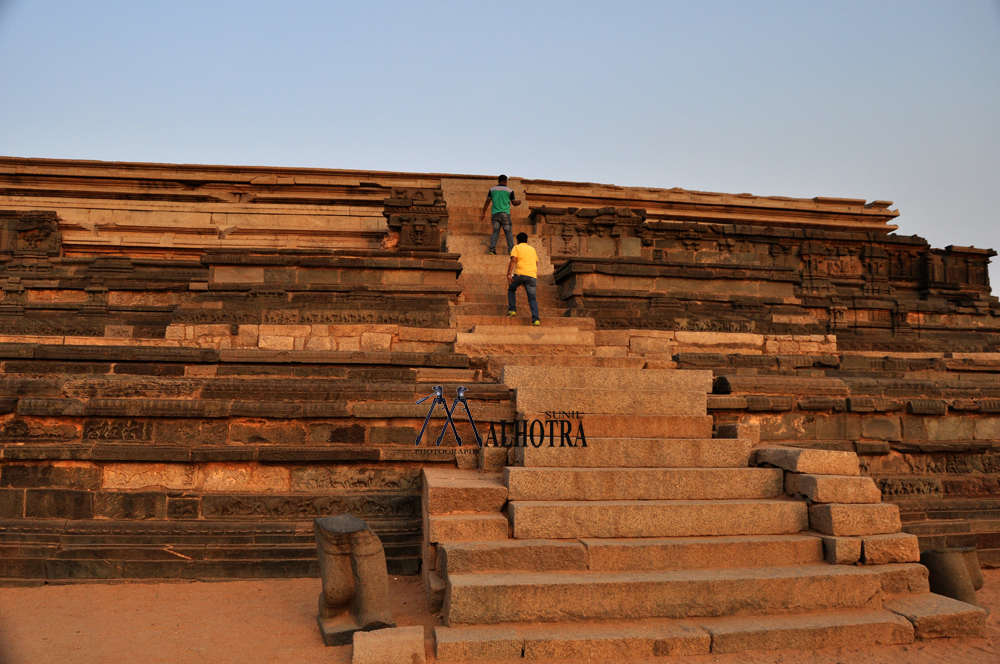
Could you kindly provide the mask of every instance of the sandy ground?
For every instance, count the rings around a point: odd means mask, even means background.
[[[107,664],[205,662],[216,664],[315,663],[331,664],[351,662],[351,646],[324,648],[315,621],[320,584],[318,578],[207,583],[42,586],[30,588],[0,588],[0,664]],[[882,646],[873,648],[759,652],[683,658],[684,664],[861,664],[1000,664],[1000,570],[985,570],[986,585],[978,594],[980,601],[992,609],[986,639],[960,639],[920,642],[907,646]],[[430,637],[437,618],[431,615],[418,577],[390,577],[390,588],[399,625],[425,625],[428,661],[433,661]],[[654,662],[679,661],[675,658],[657,658]]]

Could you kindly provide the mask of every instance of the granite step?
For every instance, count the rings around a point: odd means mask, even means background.
[[[593,355],[594,351],[593,345],[589,344],[550,343],[546,344],[532,343],[518,343],[506,342],[482,343],[478,341],[474,343],[455,343],[455,352],[462,353],[471,357],[489,357],[507,354],[514,356],[529,354],[534,355],[567,356],[576,356]]]
[[[452,310],[454,315],[477,316],[493,316],[497,317],[506,315],[507,309],[507,304],[465,303],[460,303],[453,306]],[[551,317],[564,317],[568,309],[564,307],[539,307],[539,316],[543,319]],[[530,320],[530,314],[526,300],[523,300],[523,294],[519,300],[519,316]]]
[[[462,339],[461,334],[468,334],[484,336],[489,338],[496,337],[526,338],[531,339],[549,337],[568,336],[573,335],[583,339],[593,340],[595,332],[591,329],[584,329],[571,325],[560,325],[550,329],[539,329],[529,324],[517,325],[498,325],[480,324],[474,326],[471,333],[457,333],[457,339]]]
[[[608,389],[529,387],[518,387],[516,391],[516,407],[520,412],[575,411],[588,414],[613,414],[635,416],[703,416],[707,414],[707,394],[701,391],[659,390],[643,390],[640,397],[619,389]]]
[[[508,488],[508,499],[512,501],[623,501],[660,500],[730,500],[774,498],[784,494],[784,471],[774,468],[677,468],[669,469],[653,468],[540,468],[506,467],[503,472],[504,482]]]
[[[498,378],[504,366],[582,366],[616,368],[629,368],[640,369],[648,363],[644,357],[612,357],[594,356],[594,349],[588,349],[585,353],[576,356],[569,354],[562,356],[542,355],[526,353],[522,355],[516,355],[508,353],[489,354],[486,363],[484,374],[490,378]],[[565,320],[572,321],[577,320],[566,316]]]
[[[718,537],[595,539],[569,540],[524,540],[512,539],[496,541],[442,543],[438,549],[438,570],[442,575],[492,572],[589,571],[659,571],[737,567],[766,567],[770,566],[817,565],[824,562],[822,539],[812,534]]]
[[[748,468],[752,442],[748,439],[719,439],[697,438],[678,439],[646,438],[605,438],[595,437],[597,422],[592,418],[581,419],[586,436],[587,447],[523,447],[513,448],[516,465],[531,468]],[[664,423],[668,434],[687,433],[692,426],[704,430],[703,418],[642,418],[646,420],[669,420]],[[623,432],[640,429],[644,436],[660,432],[649,432],[646,426],[656,426],[658,422],[644,422],[638,427],[634,421],[620,423]],[[668,421],[688,419],[693,421]]]
[[[507,290],[506,286],[501,286],[483,292],[467,291],[463,291],[462,302],[468,304],[503,304],[507,302]],[[562,306],[562,300],[558,299],[554,294],[546,294],[539,291],[536,295],[536,302],[539,307],[543,307],[552,308]],[[527,305],[527,298],[518,291],[518,305],[521,306],[522,298],[525,305]]]
[[[879,574],[866,568],[822,564],[785,567],[728,568],[639,572],[531,572],[460,574],[449,574],[443,614],[445,624],[489,624],[509,622],[548,622],[582,620],[659,618],[687,618],[836,609],[880,608],[881,581]]]
[[[914,629],[910,622],[891,611],[864,609],[838,609],[795,615],[707,618],[682,621],[658,618],[631,620],[585,621],[566,623],[453,626],[435,627],[436,657],[441,662],[485,660],[594,660],[619,662],[672,656],[703,655],[751,650],[775,650],[784,649],[813,650],[818,648],[908,644],[914,641]]]
[[[461,332],[470,332],[475,326],[508,327],[532,327],[530,318],[526,317],[491,316],[466,316],[462,315],[454,317],[454,326]],[[541,327],[571,327],[580,330],[588,330],[593,331],[596,325],[592,318],[551,317],[541,319]]]
[[[792,500],[771,499],[767,500],[711,500],[573,501],[509,501],[507,510],[513,527],[513,537],[517,539],[672,537],[791,534],[808,529],[809,523],[806,503]]]
[[[500,379],[509,387],[515,388],[541,386],[548,388],[583,388],[605,390],[626,389],[634,393],[635,398],[643,398],[646,391],[689,391],[709,393],[712,388],[712,371],[681,370],[625,369],[582,367],[525,367],[512,365],[504,368]]]

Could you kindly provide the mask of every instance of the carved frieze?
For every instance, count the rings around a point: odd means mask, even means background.
[[[45,256],[59,256],[61,252],[61,237],[57,214],[49,211],[8,211],[0,210],[0,254],[16,257]]]

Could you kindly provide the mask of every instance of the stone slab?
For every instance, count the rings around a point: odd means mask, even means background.
[[[862,538],[862,561],[866,564],[880,565],[892,563],[917,563],[920,559],[920,551],[918,539],[915,535],[900,532],[888,534],[867,536]]]
[[[667,469],[633,468],[529,468],[507,467],[504,471],[504,482],[508,488],[508,499],[514,501],[591,501],[628,500],[721,500],[774,498],[782,494],[784,472],[777,468],[724,468],[702,469],[683,468]]]
[[[862,540],[859,538],[843,537],[821,537],[825,558],[830,564],[843,565],[854,565],[860,561],[862,553]]]
[[[913,643],[915,631],[908,621],[888,611],[848,610],[796,615],[772,616],[735,616],[697,621],[712,637],[712,654],[732,653],[750,650],[805,650]]]
[[[455,512],[475,512],[494,513],[499,512],[507,500],[507,488],[503,485],[501,473],[483,473],[476,470],[464,470],[453,468],[423,468],[422,473],[424,504],[429,514],[445,514]]]
[[[453,541],[497,540],[508,538],[508,520],[503,514],[464,514],[432,515],[428,516],[428,534],[429,542],[435,543]]]
[[[531,540],[499,540],[480,542],[446,542],[439,546],[439,569],[445,574],[459,574],[477,572],[587,570],[588,549],[582,543],[573,541]]]
[[[539,448],[527,447],[513,448],[515,464],[526,467],[632,468],[747,468],[751,452],[751,441],[739,439],[672,439],[666,440],[651,438],[592,438],[587,436],[588,447],[563,448],[543,446]]]
[[[353,633],[353,644],[352,664],[423,664],[426,660],[424,645],[424,628],[420,626],[410,626],[381,629],[368,632],[360,631]]]
[[[661,391],[644,391],[639,399],[637,395],[620,389],[606,390],[572,388],[521,387],[516,390],[516,408],[520,412],[575,411],[588,414],[607,414],[631,416],[704,416],[707,412],[707,395],[701,392]]]
[[[879,593],[879,578],[861,568],[823,565],[809,566],[640,572],[529,572],[449,575],[450,588],[444,609],[445,623],[486,624],[523,621],[534,622],[653,618],[682,618],[730,615],[737,612],[756,613],[808,611],[818,609],[867,607]]]
[[[917,594],[929,592],[929,573],[927,568],[921,564],[911,563],[903,563],[901,564],[886,564],[868,567],[871,571],[879,576],[882,589],[886,594]]]
[[[809,507],[809,520],[811,529],[829,535],[844,537],[896,533],[901,529],[898,506],[894,504],[880,503],[878,504],[817,504]]]
[[[933,593],[926,593],[915,595],[906,595],[894,598],[885,603],[885,608],[904,617],[913,624],[915,637],[919,639],[967,637],[985,637],[987,612],[979,607]]]
[[[508,508],[515,539],[606,538],[719,536],[766,534],[793,534],[808,528],[807,508],[804,503],[784,500],[728,501],[647,501],[599,501],[577,502],[510,501]]]
[[[877,503],[881,501],[881,491],[871,477],[800,474],[796,473],[786,473],[784,480],[785,492],[791,495],[799,494],[816,503]]]
[[[585,539],[580,541],[586,548],[588,567],[591,571],[643,571],[740,567],[761,567],[804,564],[817,564],[823,561],[823,547],[819,538],[809,535],[761,535],[753,536],[619,539]]]
[[[838,475],[855,476],[860,475],[859,462],[856,453],[848,452],[780,447],[763,447],[756,450],[756,460],[758,464],[768,464],[796,473],[820,475]]]
[[[501,373],[501,382],[512,388],[539,386],[554,388],[578,388],[616,390],[625,387],[632,392],[654,391],[710,392],[712,387],[712,371],[674,370],[626,369],[581,367],[532,367],[511,365],[504,367]]]

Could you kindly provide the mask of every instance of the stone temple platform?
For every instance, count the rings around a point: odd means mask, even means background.
[[[522,205],[513,209],[514,233],[526,232],[539,255],[540,328],[531,327],[522,292],[516,318],[506,318],[505,255],[486,256],[490,226],[479,214],[493,177],[353,171],[0,159],[0,584],[134,579],[293,577],[318,575],[312,518],[349,511],[367,521],[383,541],[391,574],[420,574],[446,620],[437,637],[438,658],[658,655],[861,641],[878,643],[981,632],[983,615],[928,594],[919,550],[976,546],[983,565],[1000,566],[1000,302],[991,295],[987,266],[995,251],[968,247],[932,248],[920,237],[897,234],[891,202],[825,198],[799,199],[510,179]],[[432,450],[445,418],[438,412],[421,447],[413,445],[429,404],[414,404],[437,384],[450,400],[465,385],[477,424],[571,418],[586,429],[587,447],[560,445],[477,450],[469,424],[456,417],[462,448],[450,433]]]

